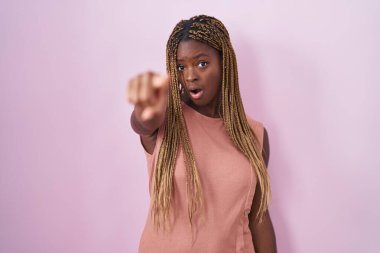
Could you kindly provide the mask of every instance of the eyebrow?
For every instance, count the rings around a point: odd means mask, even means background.
[[[202,57],[208,57],[210,56],[204,53],[200,53],[195,55],[191,58],[193,59],[196,59]],[[182,61],[185,59],[177,58],[177,61]]]

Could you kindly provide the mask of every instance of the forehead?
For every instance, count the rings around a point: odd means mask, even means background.
[[[217,50],[206,44],[192,39],[188,39],[190,40],[185,40],[180,42],[178,46],[177,55],[177,59],[178,61],[182,61],[194,59],[200,57],[198,56],[218,57],[219,54]]]

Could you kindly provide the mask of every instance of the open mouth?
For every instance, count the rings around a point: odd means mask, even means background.
[[[198,88],[193,88],[195,89],[190,89],[189,91],[190,95],[192,98],[193,99],[200,99],[203,93],[203,90]]]
[[[199,89],[194,89],[190,90],[190,93],[194,95],[195,95],[201,92],[203,90]]]

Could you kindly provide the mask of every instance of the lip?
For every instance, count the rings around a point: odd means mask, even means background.
[[[191,85],[187,87],[188,93],[193,100],[198,100],[203,96],[204,92],[205,91],[201,88],[195,85]]]
[[[199,90],[198,92],[194,93],[193,91],[189,91],[189,93],[192,99],[197,100],[201,98],[204,92],[203,90]]]

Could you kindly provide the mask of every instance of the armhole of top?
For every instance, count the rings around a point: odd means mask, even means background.
[[[157,132],[156,141],[152,154],[149,153],[146,149],[142,141],[142,139],[140,135],[139,137],[141,146],[142,146],[144,152],[147,159],[150,160],[153,158],[159,147],[161,142],[159,141],[163,138],[161,137],[162,131],[162,126],[156,130]]]
[[[261,122],[254,120],[248,116],[247,117],[248,122],[254,133],[257,140],[258,140],[260,147],[260,151],[262,154],[263,150],[264,134],[264,126]]]
[[[156,164],[157,158],[162,141],[163,137],[163,127],[158,128],[156,143],[154,148],[152,154],[148,153],[142,143],[141,137],[140,136],[140,141],[144,151],[147,163],[147,169],[149,180],[149,191],[151,195],[152,183],[152,179]]]

